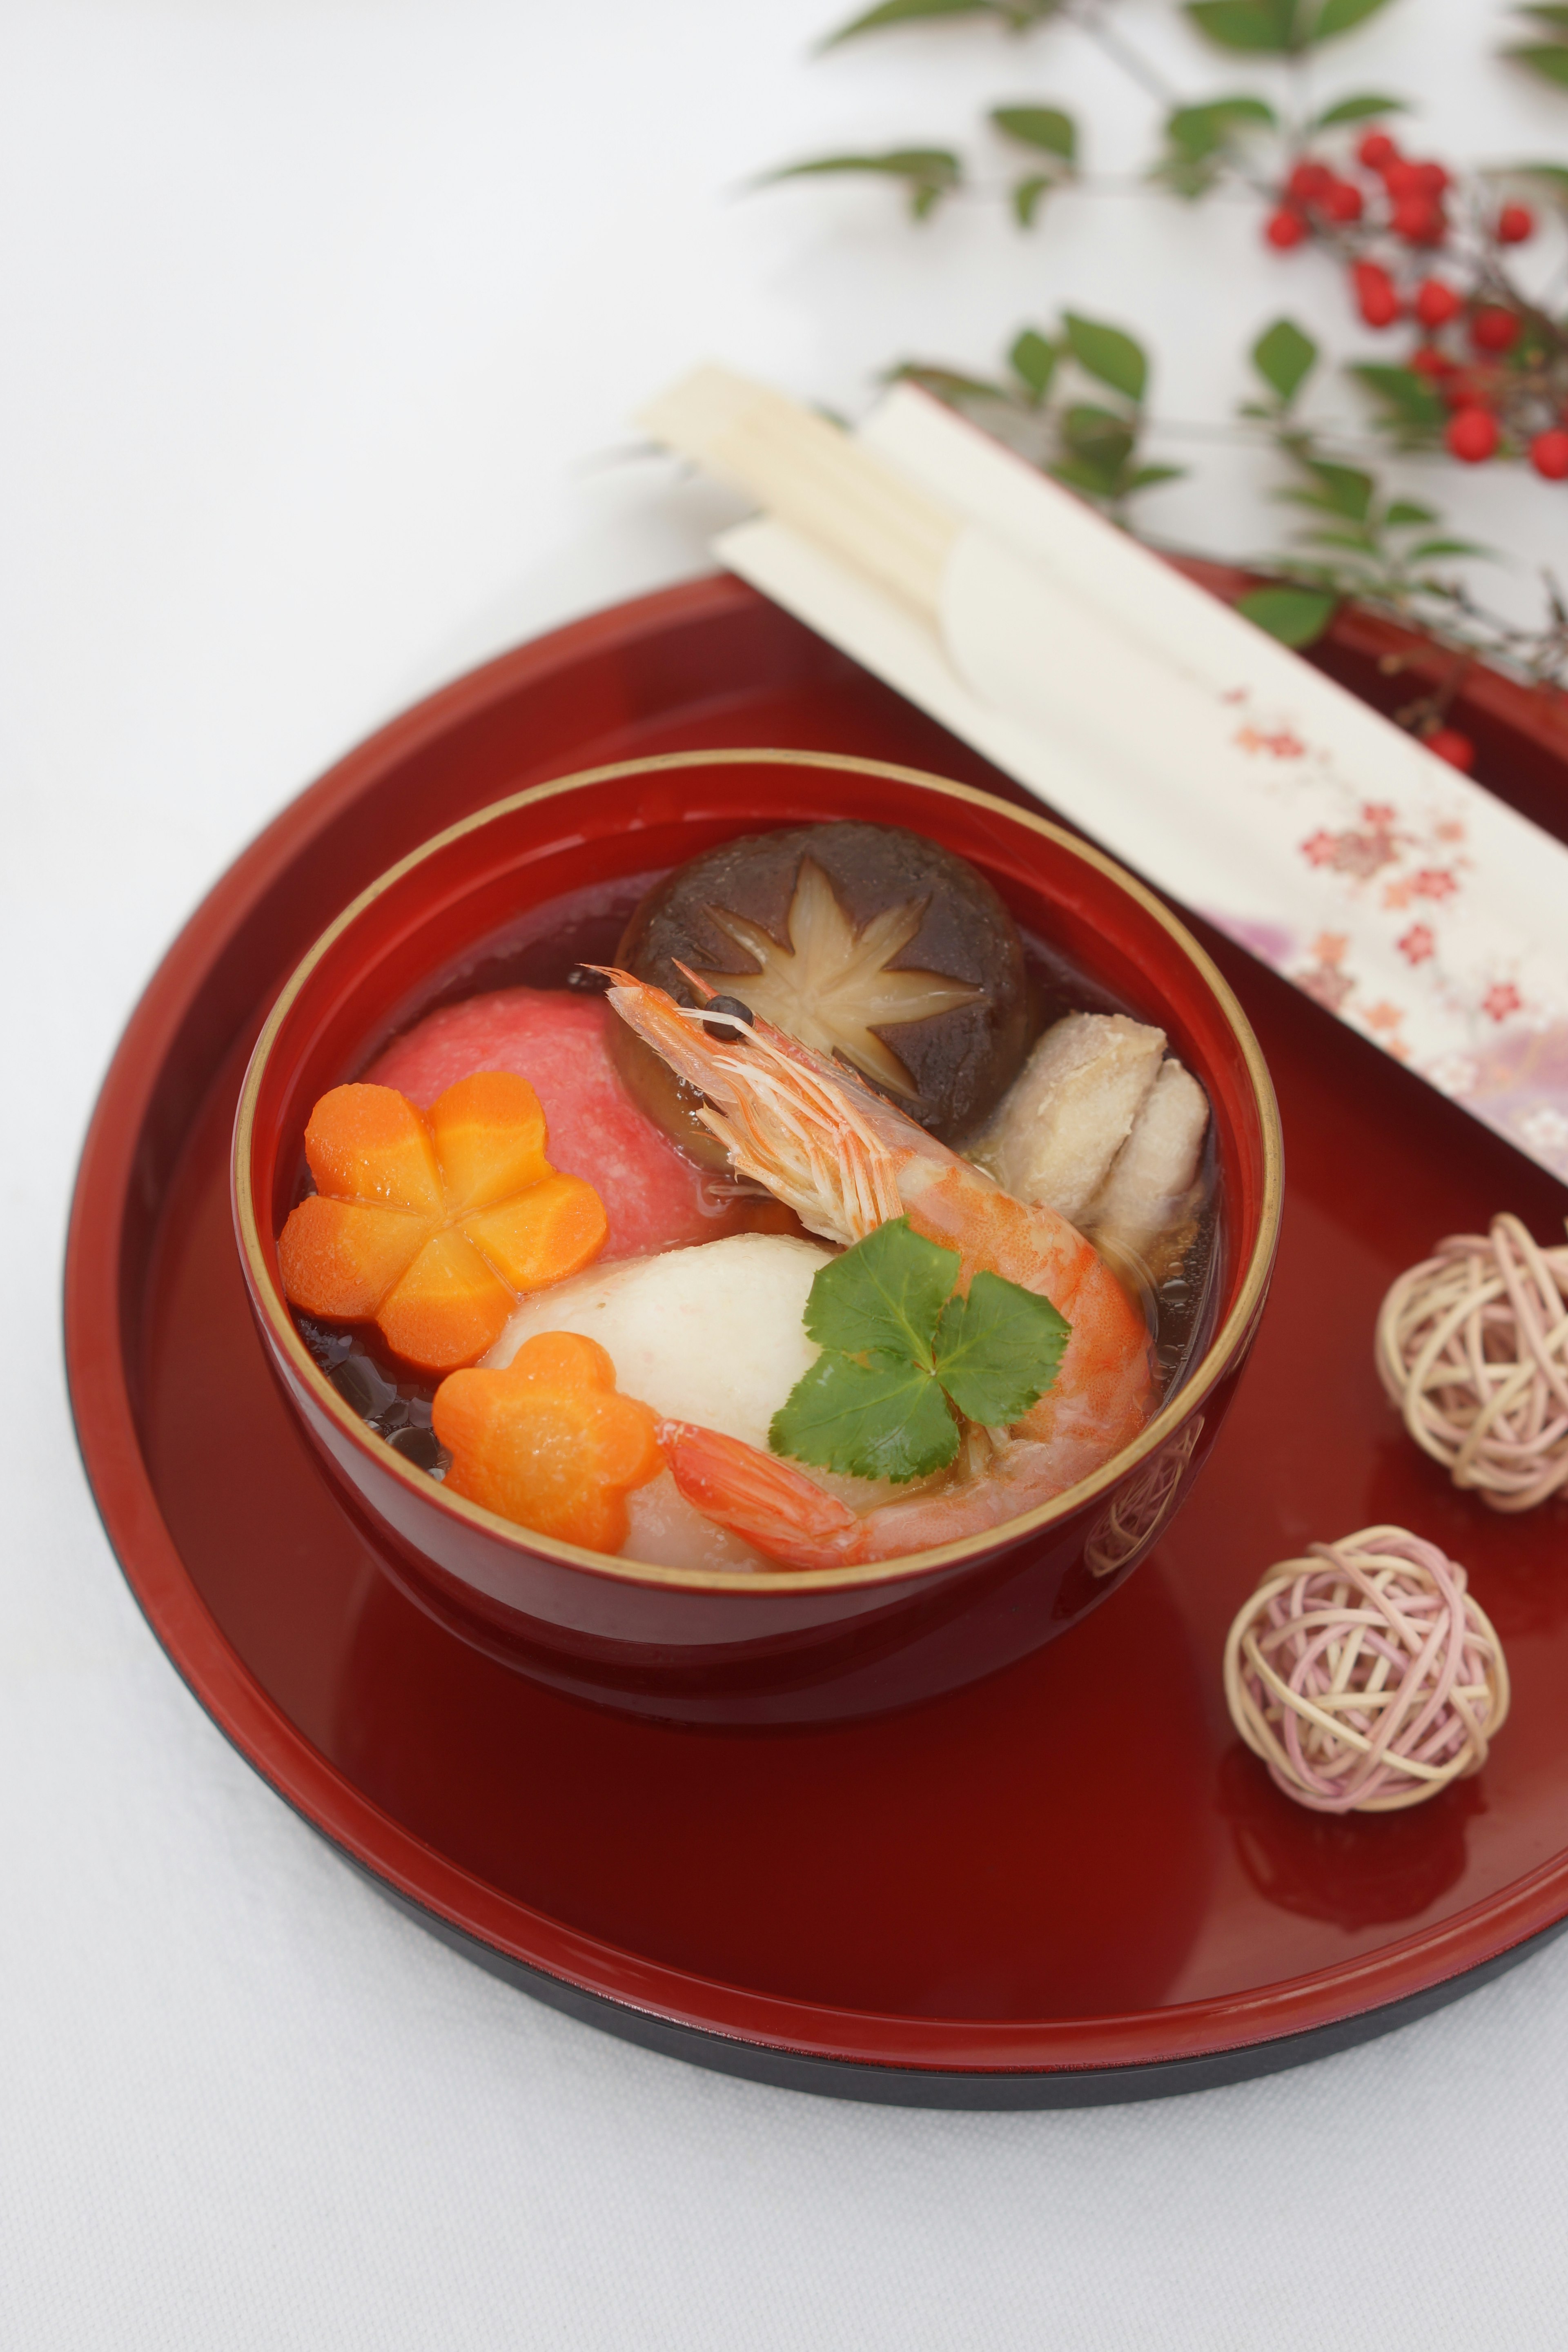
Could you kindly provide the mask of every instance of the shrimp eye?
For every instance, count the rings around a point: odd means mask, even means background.
[[[731,1019],[712,1023],[704,1020],[703,1027],[706,1034],[716,1043],[737,1042],[731,1024],[734,1020],[742,1023],[749,1028],[753,1025],[754,1016],[750,1007],[736,996],[721,994],[710,1000],[704,1009],[708,1014],[729,1015]]]

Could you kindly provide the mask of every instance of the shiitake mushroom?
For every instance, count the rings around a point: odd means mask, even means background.
[[[710,988],[849,1066],[942,1139],[954,1141],[986,1118],[1021,1066],[1028,1034],[1027,981],[1014,921],[991,885],[964,859],[905,828],[847,822],[793,827],[731,841],[686,863],[657,884],[632,915],[616,961],[689,1006],[700,1001],[679,966],[698,972]],[[612,1034],[621,1073],[644,1108],[686,1149],[710,1165],[724,1166],[723,1153],[694,1118],[700,1099],[623,1024]]]

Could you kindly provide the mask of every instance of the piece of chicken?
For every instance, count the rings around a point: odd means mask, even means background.
[[[1176,1262],[1190,1241],[1200,1160],[1210,1112],[1203,1089],[1179,1062],[1167,1056],[1165,1032],[1124,1015],[1074,1013],[1056,1023],[1039,1040],[990,1124],[968,1152],[1017,1199],[1047,1202],[1113,1254],[1131,1260],[1157,1284]]]

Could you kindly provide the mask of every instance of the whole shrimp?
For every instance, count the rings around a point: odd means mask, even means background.
[[[1051,1207],[1023,1204],[855,1077],[760,1017],[745,1019],[710,1005],[692,1012],[626,971],[605,966],[610,1003],[633,1030],[706,1099],[699,1117],[725,1148],[735,1174],[758,1181],[825,1239],[848,1246],[889,1220],[907,1215],[914,1231],[961,1256],[960,1288],[984,1268],[1049,1299],[1073,1328],[1053,1385],[1011,1430],[984,1431],[968,1423],[957,1465],[910,1493],[859,1480],[820,1484],[801,1467],[726,1435],[686,1423],[664,1422],[659,1433],[679,1492],[698,1511],[786,1566],[813,1570],[870,1563],[965,1538],[1037,1507],[1096,1469],[1145,1424],[1154,1399],[1149,1333],[1143,1317],[1087,1238]],[[859,1509],[838,1490],[861,1488]]]

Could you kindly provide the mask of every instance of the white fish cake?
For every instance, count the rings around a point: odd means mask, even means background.
[[[804,1316],[812,1279],[835,1254],[816,1244],[785,1235],[742,1234],[595,1269],[533,1295],[523,1303],[483,1362],[488,1369],[508,1366],[524,1340],[545,1331],[574,1331],[599,1341],[614,1362],[620,1392],[642,1400],[661,1416],[698,1423],[766,1451],[771,1419],[821,1351],[804,1331]]]
[[[1156,1080],[1166,1045],[1164,1031],[1121,1015],[1074,1013],[1058,1021],[1039,1039],[989,1128],[970,1154],[1017,1200],[1047,1203],[1080,1227],[1133,1127],[1134,1120]]]

